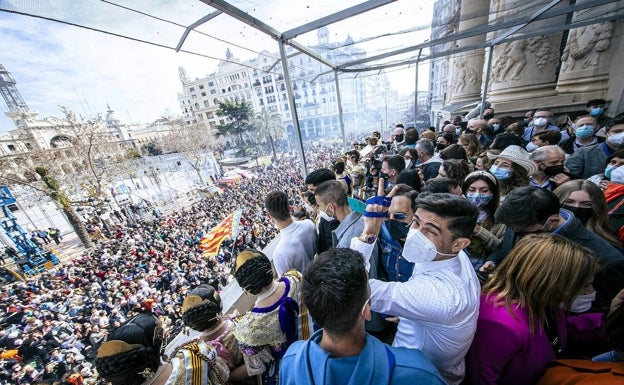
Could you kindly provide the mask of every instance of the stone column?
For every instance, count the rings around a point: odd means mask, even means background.
[[[451,56],[449,72],[450,81],[448,84],[448,91],[450,95],[449,103],[451,104],[468,101],[474,101],[481,98],[482,77],[484,62],[484,48],[471,51],[465,52]],[[488,20],[488,11],[490,7],[490,0],[463,0],[461,4],[460,17],[458,33],[474,27],[485,25]],[[456,48],[481,44],[485,42],[486,35],[479,35],[473,37],[462,39],[456,41]]]
[[[616,51],[613,47],[621,37],[621,27],[616,29],[616,22],[608,21],[577,28],[570,30],[564,51],[561,58],[561,68],[557,85],[557,89],[561,94],[592,93],[592,97],[597,97],[605,98],[609,87],[610,71],[613,59]],[[605,5],[581,10],[574,13],[572,21],[580,21],[612,13],[617,8],[617,4],[613,3]],[[577,4],[588,1],[586,0],[578,0]],[[617,65],[621,66],[619,60]]]
[[[530,38],[503,43],[494,48],[490,81],[490,89],[488,95],[488,100],[493,103],[532,99],[556,95],[556,72],[559,61],[559,51],[562,33],[556,33],[548,35],[541,35]],[[495,22],[496,19],[502,20],[516,18],[520,15],[532,14],[545,4],[540,0],[532,0],[523,2],[512,0],[494,0],[490,9],[490,22]],[[565,14],[556,18],[533,22],[519,31],[518,35],[531,30],[556,23],[565,24]],[[488,40],[494,39],[507,31],[507,28],[499,31],[488,34]]]

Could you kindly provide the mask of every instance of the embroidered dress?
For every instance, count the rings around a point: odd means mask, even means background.
[[[165,385],[215,385],[226,384],[229,377],[229,370],[225,361],[217,355],[217,350],[209,344],[201,340],[193,340],[179,348],[174,358],[171,359],[172,371]]]
[[[278,282],[283,282],[286,287],[284,293],[279,300],[269,307],[259,308],[255,307],[245,314],[237,318],[234,334],[239,343],[242,352],[249,376],[259,375],[259,382],[266,385],[277,384],[279,369],[279,361],[289,346],[298,339],[307,339],[311,334],[311,324],[305,306],[299,306],[301,302],[300,293],[300,284],[301,276],[298,272],[291,270],[283,275]]]

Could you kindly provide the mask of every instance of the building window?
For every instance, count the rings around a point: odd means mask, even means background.
[[[33,148],[31,143],[27,143],[29,142],[25,143],[26,148],[30,150],[31,149]]]
[[[204,97],[206,96],[206,92],[201,92],[201,96]]]
[[[210,93],[211,91],[211,94],[215,94],[218,92],[214,89],[211,89]]]
[[[197,97],[198,96],[194,94],[192,95],[191,96],[192,99],[196,99]]]
[[[204,85],[199,85],[199,89],[202,90],[204,89]]]
[[[214,116],[213,112],[207,112],[206,115],[208,119],[210,119],[214,118]]]
[[[208,85],[210,87],[214,87],[214,82],[209,82]]]
[[[189,92],[194,92],[195,90],[195,88],[194,87],[190,87],[189,90]]]
[[[220,125],[224,125],[225,123],[226,122],[222,119],[219,120]]]
[[[9,144],[8,147],[9,150],[12,151],[16,151],[16,149],[15,145],[11,144]]]
[[[205,108],[209,107],[209,102],[206,100],[204,100],[203,103],[204,103],[204,107],[207,107]]]

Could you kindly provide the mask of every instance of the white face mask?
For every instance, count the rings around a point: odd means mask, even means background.
[[[619,146],[623,144],[624,142],[624,132],[620,132],[612,135],[608,135],[607,137],[607,141],[611,144],[615,146]]]
[[[327,221],[331,221],[335,218],[334,217],[327,214],[327,212],[320,209],[319,210],[319,215],[324,219]],[[327,208],[326,209],[327,211]]]
[[[405,169],[408,169],[409,168],[411,164],[411,160],[407,159],[405,159]]]
[[[526,145],[526,149],[528,152],[532,152],[536,150],[536,149],[540,147],[532,142],[531,142]]]
[[[611,179],[610,177],[611,182],[619,184],[624,184],[624,167],[620,167],[622,166],[616,168],[611,171]]]
[[[438,254],[444,256],[454,256],[457,254],[451,254],[439,253],[436,247],[420,230],[414,229],[410,229],[408,232],[402,254],[402,257],[409,262],[414,263],[419,263],[430,262],[434,260]]]
[[[596,293],[595,291],[589,294],[579,295],[575,298],[571,305],[570,311],[574,313],[582,313],[587,311],[591,308],[592,304],[596,297]]]
[[[545,125],[548,123],[548,119],[543,117],[537,117],[539,118],[534,118],[533,122],[534,126],[538,126],[540,127]]]

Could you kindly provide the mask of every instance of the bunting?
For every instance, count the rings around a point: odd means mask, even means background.
[[[219,252],[220,246],[224,240],[231,238],[236,238],[238,234],[240,226],[240,221],[242,214],[242,210],[236,210],[229,215],[220,223],[208,232],[205,236],[200,239],[199,249],[203,251],[202,255],[205,257],[216,256]]]

